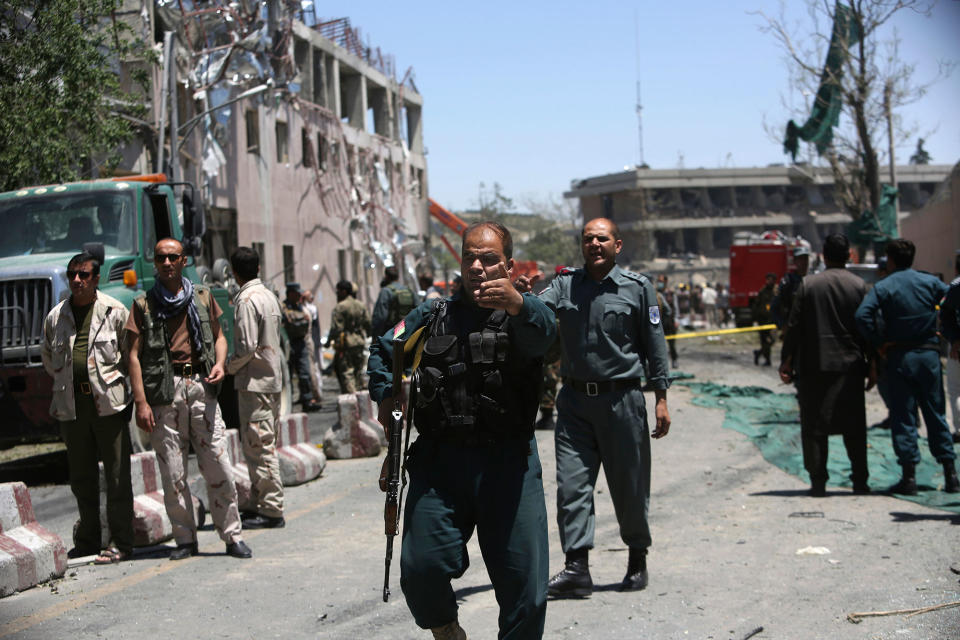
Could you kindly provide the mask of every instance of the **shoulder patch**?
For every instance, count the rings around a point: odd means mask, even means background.
[[[652,282],[649,277],[644,274],[631,271],[623,268],[621,268],[622,275],[641,284],[645,284],[649,282]]]
[[[404,334],[405,330],[405,321],[401,320],[397,325],[395,325],[391,331],[392,335],[392,339],[396,340]]]
[[[578,270],[572,267],[563,266],[556,275],[571,275],[573,274]]]
[[[658,305],[655,305],[648,307],[648,312],[650,324],[655,325],[660,324],[660,310]]]

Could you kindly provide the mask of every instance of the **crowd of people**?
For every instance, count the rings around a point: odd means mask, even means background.
[[[412,378],[410,396],[402,400],[418,434],[404,463],[409,479],[401,551],[401,587],[416,624],[440,639],[464,639],[451,582],[468,568],[467,542],[475,532],[499,604],[500,638],[541,638],[548,598],[588,598],[594,591],[589,562],[596,525],[594,491],[601,466],[606,476],[622,540],[629,550],[620,592],[642,591],[649,582],[651,442],[669,434],[669,365],[678,363],[672,339],[684,314],[700,313],[712,327],[727,322],[728,298],[722,285],[670,288],[667,276],[652,279],[616,265],[624,243],[613,220],[588,220],[580,234],[583,268],[564,268],[536,295],[529,280],[515,278],[512,233],[496,221],[471,224],[462,235],[460,287],[446,297],[431,289],[432,274],[422,273],[422,295],[399,283],[398,270],[389,266],[372,314],[357,298],[355,284],[340,280],[325,346],[335,349],[333,365],[342,393],[363,389],[366,374],[386,430],[400,389],[393,389],[393,359],[400,357]],[[308,412],[320,405],[321,338],[315,305],[297,283],[288,283],[283,302],[259,280],[259,255],[241,246],[230,257],[239,288],[233,297],[236,319],[232,356],[218,320],[222,312],[210,290],[183,276],[188,259],[180,242],[166,238],[155,245],[156,283],[128,308],[98,290],[100,263],[88,252],[73,256],[66,269],[71,295],[51,311],[44,325],[43,362],[55,382],[51,413],[61,422],[80,519],[71,556],[96,554],[96,563],[120,562],[132,554],[129,415],[149,435],[159,463],[165,503],[176,541],[171,561],[197,554],[197,524],[185,470],[191,443],[209,491],[211,516],[228,556],[251,558],[242,529],[284,527],[284,505],[275,444],[284,368],[297,383],[299,400]],[[809,253],[794,253],[798,273],[779,282],[769,276],[754,311],[758,323],[778,322],[782,329],[780,379],[798,386],[802,450],[814,497],[826,495],[828,434],[843,433],[854,493],[869,494],[864,390],[884,378],[893,444],[903,475],[890,492],[916,495],[917,415],[923,413],[931,453],[944,468],[945,492],[960,492],[952,437],[946,422],[939,345],[941,331],[951,346],[949,360],[960,358],[960,255],[952,285],[911,268],[916,248],[906,239],[887,243],[887,276],[871,288],[845,269],[850,243],[840,234],[824,239],[825,271],[805,276]],[[241,437],[256,508],[241,514],[227,464],[217,387],[231,374],[239,399]],[[541,468],[534,431],[552,428],[555,444],[559,541],[565,557],[563,569],[549,577],[547,518]],[[110,542],[101,546],[97,460],[104,461]],[[538,419],[544,372],[561,384]],[[774,340],[771,331],[754,357],[770,364]],[[653,410],[649,418],[644,391],[653,391]],[[289,360],[284,362],[283,336],[289,344]],[[367,364],[363,359],[368,337],[372,337]]]

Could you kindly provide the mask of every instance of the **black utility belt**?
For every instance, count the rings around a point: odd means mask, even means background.
[[[620,379],[594,382],[590,381],[582,381],[567,377],[562,377],[563,385],[568,385],[590,397],[597,396],[602,393],[640,388],[642,384],[642,378],[626,379]]]
[[[516,443],[527,444],[530,434],[523,437],[512,435],[460,429],[455,428],[432,430],[428,432],[418,430],[421,437],[441,443],[460,446],[481,447],[485,446],[494,447],[501,447]]]

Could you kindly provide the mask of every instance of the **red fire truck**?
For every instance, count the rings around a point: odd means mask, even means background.
[[[778,281],[789,270],[793,269],[793,250],[800,246],[810,247],[809,243],[798,236],[790,237],[779,231],[766,231],[762,233],[737,232],[730,248],[730,285],[729,290],[730,308],[738,327],[752,325],[751,302],[764,285],[766,273],[775,273]]]

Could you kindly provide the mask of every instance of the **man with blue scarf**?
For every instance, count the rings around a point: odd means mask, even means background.
[[[216,529],[226,545],[226,554],[247,559],[253,554],[242,539],[236,489],[230,473],[222,421],[217,421],[217,393],[223,377],[228,345],[217,320],[222,312],[207,288],[193,285],[182,273],[187,261],[182,244],[170,237],[157,242],[154,253],[156,281],[151,289],[135,299],[125,328],[130,334],[129,369],[139,427],[148,432],[159,463],[166,509],[177,545],[170,555],[170,560],[180,560],[197,554],[197,528],[187,476],[187,456],[192,442],[201,473],[207,484],[210,510]]]

